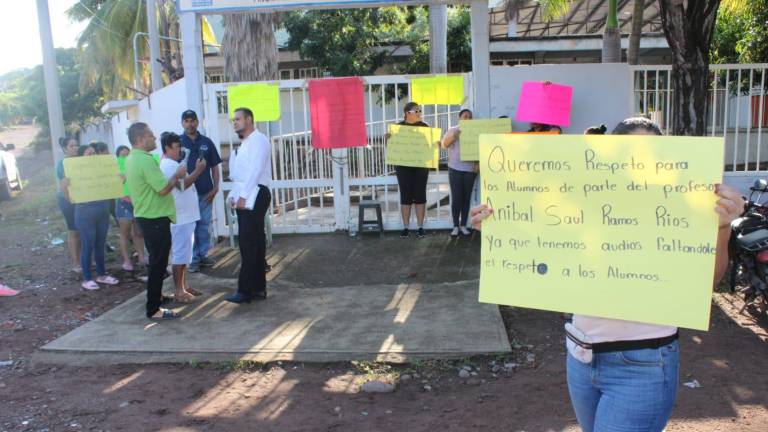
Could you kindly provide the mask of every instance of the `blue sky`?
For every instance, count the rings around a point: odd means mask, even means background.
[[[5,12],[3,21],[0,27],[0,39],[2,43],[2,57],[0,57],[0,75],[18,68],[34,66],[42,62],[42,54],[39,35],[36,0],[4,0],[3,4]],[[76,0],[48,0],[54,47],[70,47],[75,46],[77,37],[85,27],[86,23],[71,23],[64,12],[76,2]]]

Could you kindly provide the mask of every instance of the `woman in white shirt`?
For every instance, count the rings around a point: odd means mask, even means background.
[[[572,324],[566,324],[566,340],[568,347],[567,370],[569,393],[579,424],[584,432],[601,431],[662,431],[670,416],[677,392],[679,361],[677,328],[673,327],[578,315],[574,315]],[[728,186],[717,185],[716,192],[719,198],[715,210],[720,216],[716,251],[715,284],[722,278],[728,263],[727,245],[730,234],[730,222],[741,215],[745,203],[738,191]],[[614,129],[613,134],[624,135],[662,135],[657,125],[644,118],[632,118],[623,121]],[[471,210],[471,222],[478,229],[482,221],[494,212],[486,205],[479,205]]]

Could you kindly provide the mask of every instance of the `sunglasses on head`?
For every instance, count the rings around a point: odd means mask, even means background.
[[[421,114],[422,112],[422,110],[409,110],[408,113],[415,114]]]

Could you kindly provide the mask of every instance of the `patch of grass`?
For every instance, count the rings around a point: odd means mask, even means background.
[[[421,372],[444,372],[455,368],[455,360],[439,359],[429,359],[427,360],[418,360],[411,364],[414,371]]]
[[[387,363],[372,361],[351,361],[354,368],[358,373],[366,375],[386,375],[392,373],[393,367]]]
[[[224,368],[232,371],[239,372],[258,372],[263,371],[265,366],[263,363],[251,360],[240,360],[236,361],[225,363]]]
[[[204,369],[211,364],[207,362],[189,361],[188,363],[187,361],[187,366],[194,369]]]

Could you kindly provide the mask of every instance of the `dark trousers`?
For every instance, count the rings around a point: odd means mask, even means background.
[[[271,201],[271,195],[268,188],[261,186],[253,209],[237,210],[239,246],[241,257],[241,265],[238,280],[238,293],[250,298],[257,294],[262,294],[266,292],[266,274],[264,265],[266,250],[265,217]]]
[[[147,317],[151,317],[159,310],[162,299],[162,288],[171,247],[171,242],[170,219],[166,217],[150,219],[137,217],[135,219],[143,233],[146,247],[149,253],[149,268],[147,286],[147,296],[146,311]]]
[[[467,225],[471,195],[477,173],[449,169],[449,182],[451,194],[451,207],[454,227],[465,226]]]

